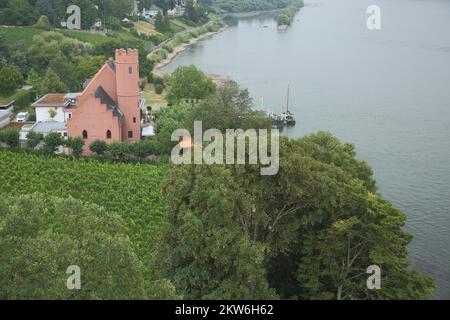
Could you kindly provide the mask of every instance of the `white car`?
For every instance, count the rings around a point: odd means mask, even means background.
[[[16,118],[17,122],[23,122],[27,121],[29,116],[28,112],[22,112],[18,113]]]

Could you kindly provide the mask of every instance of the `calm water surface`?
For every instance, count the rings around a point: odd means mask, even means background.
[[[257,107],[269,111],[280,112],[285,100],[287,83],[291,83],[291,109],[296,113],[297,125],[285,133],[292,138],[321,130],[330,131],[343,141],[355,143],[360,159],[367,160],[374,169],[381,193],[408,215],[407,230],[415,236],[410,248],[413,267],[436,278],[438,286],[433,298],[450,299],[450,54],[450,0],[305,0],[306,6],[297,16],[291,28],[285,32],[277,32],[273,14],[263,14],[257,17],[242,19],[238,25],[210,39],[202,41],[176,58],[165,70],[172,71],[180,65],[195,64],[207,73],[228,75],[250,90]],[[382,11],[382,31],[369,31],[366,27],[366,8],[373,3],[379,5]]]

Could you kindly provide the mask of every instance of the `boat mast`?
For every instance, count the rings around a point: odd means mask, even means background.
[[[287,94],[287,105],[286,103],[287,112],[289,112],[289,100],[290,96],[289,98],[290,92],[290,83],[288,83]]]

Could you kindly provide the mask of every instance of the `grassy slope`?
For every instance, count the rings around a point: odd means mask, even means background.
[[[33,36],[34,36],[43,32],[44,31],[31,27],[14,27],[0,26],[0,30],[5,36],[7,43],[11,45],[17,44],[21,41],[25,42],[26,46],[30,46]],[[63,29],[55,29],[52,31],[56,31],[61,33],[65,36],[71,38],[77,39],[81,41],[90,43],[95,44],[100,44],[104,42],[108,41],[108,37],[96,34],[92,34],[87,32],[67,30]]]
[[[153,84],[146,84],[145,88],[141,97],[145,99],[146,103],[146,105],[151,106],[152,106],[152,110],[160,110],[161,108],[166,107],[168,103],[165,99],[165,95],[167,94],[166,88],[161,95],[159,95],[155,92]]]
[[[38,192],[48,195],[63,197],[71,196],[79,200],[95,203],[121,215],[129,228],[131,238],[143,260],[147,258],[150,253],[151,246],[155,243],[157,235],[161,227],[165,222],[164,213],[166,205],[160,191],[161,185],[167,175],[167,167],[146,164],[103,163],[98,161],[74,160],[67,158],[50,158],[22,153],[15,153],[0,149],[0,195],[28,194]]]
[[[2,32],[5,36],[7,43],[11,45],[14,45],[22,41],[28,46],[31,42],[34,35],[41,33],[42,31],[32,27],[12,27],[0,26],[0,32]]]
[[[91,43],[95,45],[97,44],[101,44],[108,41],[109,40],[107,36],[102,35],[98,34],[92,34],[88,32],[76,31],[61,29],[57,29],[56,31],[60,32],[65,36],[67,37],[76,39],[84,42]]]
[[[155,35],[159,35],[161,34],[157,31],[155,29],[154,25],[153,25],[150,23],[144,21],[140,21],[135,23],[135,27],[137,32],[141,34],[145,34],[150,36]]]

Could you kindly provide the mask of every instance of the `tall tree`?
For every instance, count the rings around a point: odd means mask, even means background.
[[[234,288],[242,286],[235,276],[246,261],[248,269],[259,276],[262,287],[244,286],[244,292],[256,292],[263,297],[272,287],[281,298],[322,299],[425,299],[433,290],[434,284],[431,278],[410,270],[407,258],[407,246],[412,237],[402,229],[406,216],[378,194],[371,168],[364,162],[356,159],[354,147],[350,144],[342,144],[329,133],[319,133],[295,140],[281,139],[279,172],[274,176],[260,176],[261,165],[247,165],[175,167],[165,190],[171,207],[168,213],[170,225],[163,236],[160,253],[167,255],[164,266],[177,288],[188,298],[230,297],[220,285],[224,278],[224,273],[211,274],[208,269],[212,263],[218,270],[225,270]],[[220,93],[221,99],[207,99],[192,109],[193,116],[186,116],[187,121],[200,120],[206,123],[204,129],[217,126],[221,129],[219,118],[230,128],[245,127],[247,118],[231,110],[236,109],[237,96]],[[372,264],[382,269],[380,290],[369,290],[366,284],[369,276],[366,271]],[[234,104],[234,108],[215,108],[210,105],[221,100],[223,105]],[[238,248],[244,248],[262,263],[258,263],[240,252]],[[203,275],[211,278],[212,284],[203,279]],[[245,103],[241,103],[242,110],[248,110]]]
[[[38,17],[38,15],[34,7],[30,5],[30,3],[26,0],[9,0],[6,8],[2,10],[0,17],[0,23],[3,24],[13,25],[26,26],[31,25],[35,23]]]
[[[49,68],[48,68],[47,72],[46,72],[44,77],[41,82],[40,82],[38,87],[38,91],[41,95],[49,93],[64,93],[68,91],[68,90],[67,86],[63,83],[58,75],[53,69]]]
[[[195,66],[191,65],[192,66],[179,67],[171,76],[169,80],[171,87],[171,89],[167,96],[169,103],[176,103],[177,101],[188,100],[192,101],[206,98],[206,97],[214,92],[216,87],[212,80],[206,76],[203,72],[196,68]]]
[[[54,24],[56,23],[56,14],[54,9],[50,0],[37,0],[35,5],[37,10],[40,15],[45,16],[46,16],[51,23]]]
[[[2,67],[4,68],[0,68],[0,94],[7,95],[8,95],[14,92],[19,84],[21,84],[23,80],[21,70],[16,67]]]
[[[112,214],[95,205],[87,204],[72,198],[61,199],[36,194],[14,197],[1,196],[0,201],[0,254],[2,262],[0,266],[0,299],[141,299],[145,296],[142,266],[133,250],[133,245],[125,234],[124,222],[117,214]],[[77,290],[68,290],[67,281],[70,275],[65,272],[73,265],[80,267],[81,288]]]

